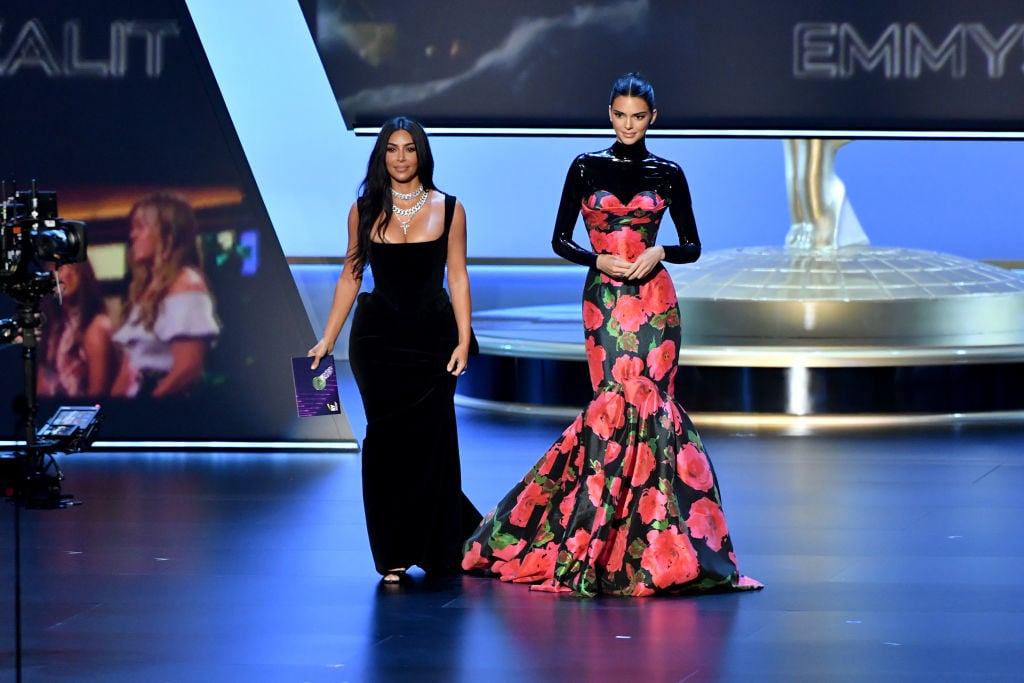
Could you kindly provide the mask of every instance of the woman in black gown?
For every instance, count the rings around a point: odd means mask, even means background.
[[[609,100],[609,115],[618,140],[609,149],[576,157],[569,169],[556,219],[552,246],[560,256],[589,268],[583,294],[583,320],[587,357],[595,398],[529,472],[483,521],[464,546],[463,569],[494,575],[506,581],[532,583],[535,590],[570,591],[586,596],[605,594],[638,596],[705,590],[760,588],[759,583],[739,574],[713,467],[688,416],[673,397],[682,324],[672,280],[660,262],[687,263],[697,260],[701,249],[686,179],[679,165],[648,153],[644,133],[656,117],[653,88],[636,73],[618,79]],[[667,209],[677,230],[679,245],[656,245],[659,223]],[[572,233],[581,210],[593,250],[574,243]]]
[[[322,339],[308,352],[314,369],[332,349],[359,292],[365,265],[371,268],[375,290],[359,295],[350,336],[349,357],[367,418],[362,461],[363,494],[368,534],[376,568],[386,583],[397,583],[411,565],[417,565],[429,573],[458,572],[461,542],[480,522],[481,515],[462,492],[454,398],[456,379],[465,371],[471,348],[471,303],[466,261],[466,218],[462,204],[433,185],[433,161],[426,134],[417,122],[398,116],[382,126],[368,164],[367,174],[348,216],[349,244]],[[446,269],[449,295],[443,287]]]

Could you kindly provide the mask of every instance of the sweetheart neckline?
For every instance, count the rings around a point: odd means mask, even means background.
[[[664,199],[658,194],[656,190],[642,190],[637,192],[630,198],[628,202],[624,202],[620,197],[613,192],[609,190],[600,189],[595,191],[588,195],[587,200],[593,199],[599,193],[605,193],[610,196],[615,198],[623,207],[628,208],[636,199],[642,195],[647,195],[651,196],[661,203],[664,203]]]

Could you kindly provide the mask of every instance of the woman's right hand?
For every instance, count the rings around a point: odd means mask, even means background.
[[[321,360],[332,352],[331,346],[322,338],[318,343],[307,352],[307,357],[311,357],[314,359],[311,365],[311,369],[317,369]]]
[[[598,269],[610,277],[619,280],[623,280],[625,275],[632,269],[633,265],[627,260],[612,254],[599,254],[595,264]]]

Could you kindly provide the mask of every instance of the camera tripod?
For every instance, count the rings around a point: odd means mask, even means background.
[[[55,280],[52,273],[37,273],[35,277],[10,292],[17,302],[17,315],[5,326],[14,328],[13,337],[20,336],[22,363],[24,375],[24,400],[16,402],[16,412],[24,425],[24,446],[16,449],[7,457],[0,458],[0,482],[4,483],[4,499],[13,505],[14,547],[13,557],[15,574],[14,582],[15,663],[18,683],[22,681],[21,534],[21,509],[58,509],[78,504],[71,495],[61,493],[62,472],[54,456],[59,447],[51,441],[40,441],[37,434],[36,418],[38,410],[37,393],[37,359],[38,331],[41,321],[38,302],[41,297],[53,289]]]

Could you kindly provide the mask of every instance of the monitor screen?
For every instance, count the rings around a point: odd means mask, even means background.
[[[304,13],[346,124],[355,130],[377,128],[387,117],[405,113],[433,130],[533,133],[607,128],[611,84],[624,72],[641,71],[655,86],[658,130],[683,134],[796,136],[1019,137],[1024,135],[1024,20],[1018,3],[1001,0],[902,0],[897,3],[879,0],[734,0],[730,2],[656,2],[649,0],[531,0],[488,4],[484,12],[476,0],[452,0],[443,12],[420,0],[397,0],[387,3],[339,3],[335,0],[302,0]]]

